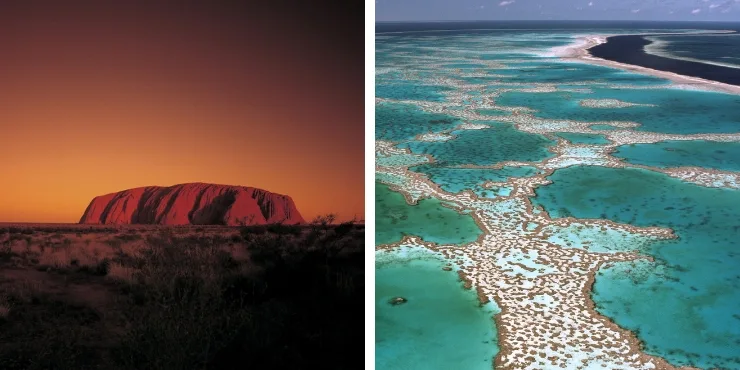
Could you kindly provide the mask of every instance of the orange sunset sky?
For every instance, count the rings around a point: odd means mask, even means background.
[[[305,219],[332,212],[339,214],[341,220],[364,217],[363,15],[361,2],[353,18],[334,19],[324,10],[277,1],[256,5],[238,5],[234,2],[76,1],[6,1],[0,8],[0,222],[78,222],[92,197],[134,187],[199,182],[251,186],[291,196]]]

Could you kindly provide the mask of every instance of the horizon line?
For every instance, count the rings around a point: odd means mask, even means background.
[[[432,22],[436,23],[455,22],[537,22],[541,21],[558,22],[576,22],[580,21],[587,22],[601,22],[605,21],[622,22],[663,22],[668,23],[691,22],[705,22],[728,23],[735,23],[740,24],[740,20],[670,20],[666,20],[620,19],[538,19],[481,19],[467,20],[461,19],[459,20],[409,20],[387,21],[380,21],[376,20],[375,23],[417,23]]]

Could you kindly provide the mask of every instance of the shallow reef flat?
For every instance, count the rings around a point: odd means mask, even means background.
[[[570,132],[563,133],[557,133],[556,135],[574,144],[584,144],[597,145],[608,144],[609,141],[604,135],[596,134],[576,133]]]
[[[740,96],[704,91],[672,89],[631,89],[592,87],[590,93],[554,92],[535,94],[511,91],[502,93],[497,101],[500,105],[529,107],[536,110],[535,116],[544,119],[566,119],[575,117],[579,120],[592,122],[613,121],[640,122],[638,130],[662,133],[687,134],[702,133],[728,133],[740,131]],[[611,105],[603,104],[599,107],[595,107],[594,101],[612,101]]]
[[[399,78],[416,85],[441,87],[428,97],[411,94],[376,97],[376,149],[377,213],[377,257],[418,249],[441,256],[447,264],[437,270],[441,277],[454,270],[482,303],[495,304],[494,320],[498,343],[471,353],[448,346],[434,354],[437,360],[493,356],[494,369],[611,369],[740,368],[740,316],[732,302],[740,302],[740,254],[737,243],[740,202],[740,175],[735,164],[740,137],[740,96],[701,89],[703,87],[592,64],[586,59],[559,59],[562,50],[582,46],[586,32],[491,31],[483,34],[385,35],[376,44],[377,64],[394,72],[376,74],[376,84],[398,84]],[[425,368],[423,359],[412,366],[384,363],[387,369]],[[445,341],[441,333],[425,333],[424,346],[433,340]],[[391,356],[390,348],[376,345],[376,356]],[[380,312],[398,307],[380,306]]]
[[[434,183],[439,185],[443,190],[452,193],[457,193],[467,190],[471,190],[481,197],[487,197],[498,193],[492,189],[482,186],[488,182],[504,182],[510,177],[528,177],[540,171],[533,167],[522,166],[520,167],[504,167],[500,169],[482,169],[439,166],[432,164],[426,164],[419,166],[411,167],[410,170],[416,172],[426,174]]]

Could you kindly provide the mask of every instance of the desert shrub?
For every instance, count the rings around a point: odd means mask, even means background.
[[[112,238],[114,239],[108,239],[103,242],[116,249],[120,249],[123,244],[124,244],[121,239],[116,238]]]
[[[327,228],[327,226],[333,223],[336,219],[336,215],[334,214],[329,214],[325,215],[321,215],[317,216],[311,221],[311,225],[316,226],[320,226],[324,228]]]
[[[139,240],[143,239],[143,237],[139,234],[134,231],[134,233],[128,232],[130,233],[124,234],[115,235],[115,238],[121,241],[122,242],[127,242]]]
[[[243,239],[247,240],[248,239],[254,235],[262,235],[266,233],[267,233],[267,226],[263,225],[252,225],[250,226],[244,226],[240,228],[240,233]]]
[[[151,369],[210,368],[226,369],[257,368],[303,368],[317,366],[325,369],[349,367],[351,353],[361,354],[361,347],[354,346],[364,338],[362,317],[364,292],[364,256],[361,247],[355,253],[341,256],[335,251],[343,249],[335,243],[341,240],[332,233],[313,245],[306,244],[305,239],[265,232],[255,234],[251,225],[241,232],[251,236],[245,241],[250,263],[257,267],[246,272],[230,254],[211,245],[194,245],[186,239],[162,240],[143,256],[141,279],[128,287],[139,308],[130,312],[132,326],[116,355],[128,367],[146,366]],[[361,355],[353,358],[358,367]],[[358,330],[346,330],[354,326]]]
[[[110,260],[106,259],[93,263],[80,265],[76,271],[96,276],[105,276],[109,274]]]
[[[353,221],[350,221],[342,223],[333,229],[338,236],[343,236],[349,233],[350,232],[354,229],[354,223]]]
[[[267,231],[274,234],[281,235],[293,235],[297,236],[301,234],[303,228],[299,225],[291,225],[283,224],[277,223],[279,224],[271,224],[267,225]]]
[[[148,235],[145,239],[114,248],[101,243],[76,249],[78,245],[46,247],[38,256],[87,274],[67,274],[64,278],[100,279],[91,275],[106,274],[99,282],[116,293],[114,312],[104,313],[45,297],[33,289],[19,290],[7,304],[6,321],[0,320],[0,369],[148,369],[157,370],[182,369],[305,368],[318,367],[324,369],[356,368],[363,366],[364,313],[364,246],[359,234],[319,228],[308,239],[308,233],[270,233],[267,226],[240,229],[240,235],[249,235],[243,242],[231,247],[225,245],[230,239],[224,236],[212,237],[205,235],[196,238],[170,231]],[[111,317],[115,317],[119,331],[109,331]],[[91,257],[90,263],[85,262],[83,253]]]
[[[12,249],[11,245],[0,245],[0,262],[10,262],[12,258],[15,254]]]
[[[219,358],[219,368],[228,368],[228,362],[234,355],[248,351],[251,355],[246,358],[237,358],[240,363],[247,363],[254,367],[269,366],[280,368],[293,368],[318,366],[324,368],[343,368],[352,367],[350,358],[354,352],[351,342],[360,340],[364,335],[362,330],[347,331],[340,328],[359,327],[362,321],[356,313],[363,312],[364,277],[363,272],[364,260],[362,248],[354,248],[353,253],[341,255],[336,252],[344,248],[335,243],[338,238],[330,236],[322,243],[310,245],[303,239],[294,240],[277,237],[254,240],[247,245],[252,261],[262,268],[257,276],[249,280],[243,279],[240,285],[244,293],[263,283],[263,288],[250,296],[255,300],[253,321],[258,324],[242,329],[242,340],[237,342],[240,350],[230,354],[225,352]]]
[[[0,297],[0,323],[1,323],[6,320],[10,312],[11,306],[8,301],[6,297]]]
[[[18,233],[14,234],[10,234],[8,241],[11,242],[20,240],[24,240],[29,237],[22,234]]]
[[[101,354],[92,343],[100,338],[100,331],[95,328],[100,319],[99,315],[91,309],[56,300],[42,293],[35,292],[31,298],[11,294],[8,299],[11,308],[0,326],[0,363],[2,370],[87,369],[95,369],[101,360]]]
[[[107,264],[106,277],[112,280],[130,283],[134,283],[134,275],[137,270],[132,267],[126,266],[120,262],[111,261]]]

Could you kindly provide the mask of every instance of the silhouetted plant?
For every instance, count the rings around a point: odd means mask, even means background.
[[[335,233],[339,236],[343,236],[347,234],[354,229],[354,225],[355,225],[354,221],[349,221],[340,224],[336,227],[334,229]]]
[[[336,220],[336,216],[337,215],[329,213],[331,214],[316,216],[311,222],[312,225],[316,225],[321,226],[325,228]]]
[[[302,227],[298,225],[290,225],[279,223],[281,224],[271,224],[267,225],[267,231],[274,234],[279,235],[296,235],[294,236],[300,235],[302,231]]]

